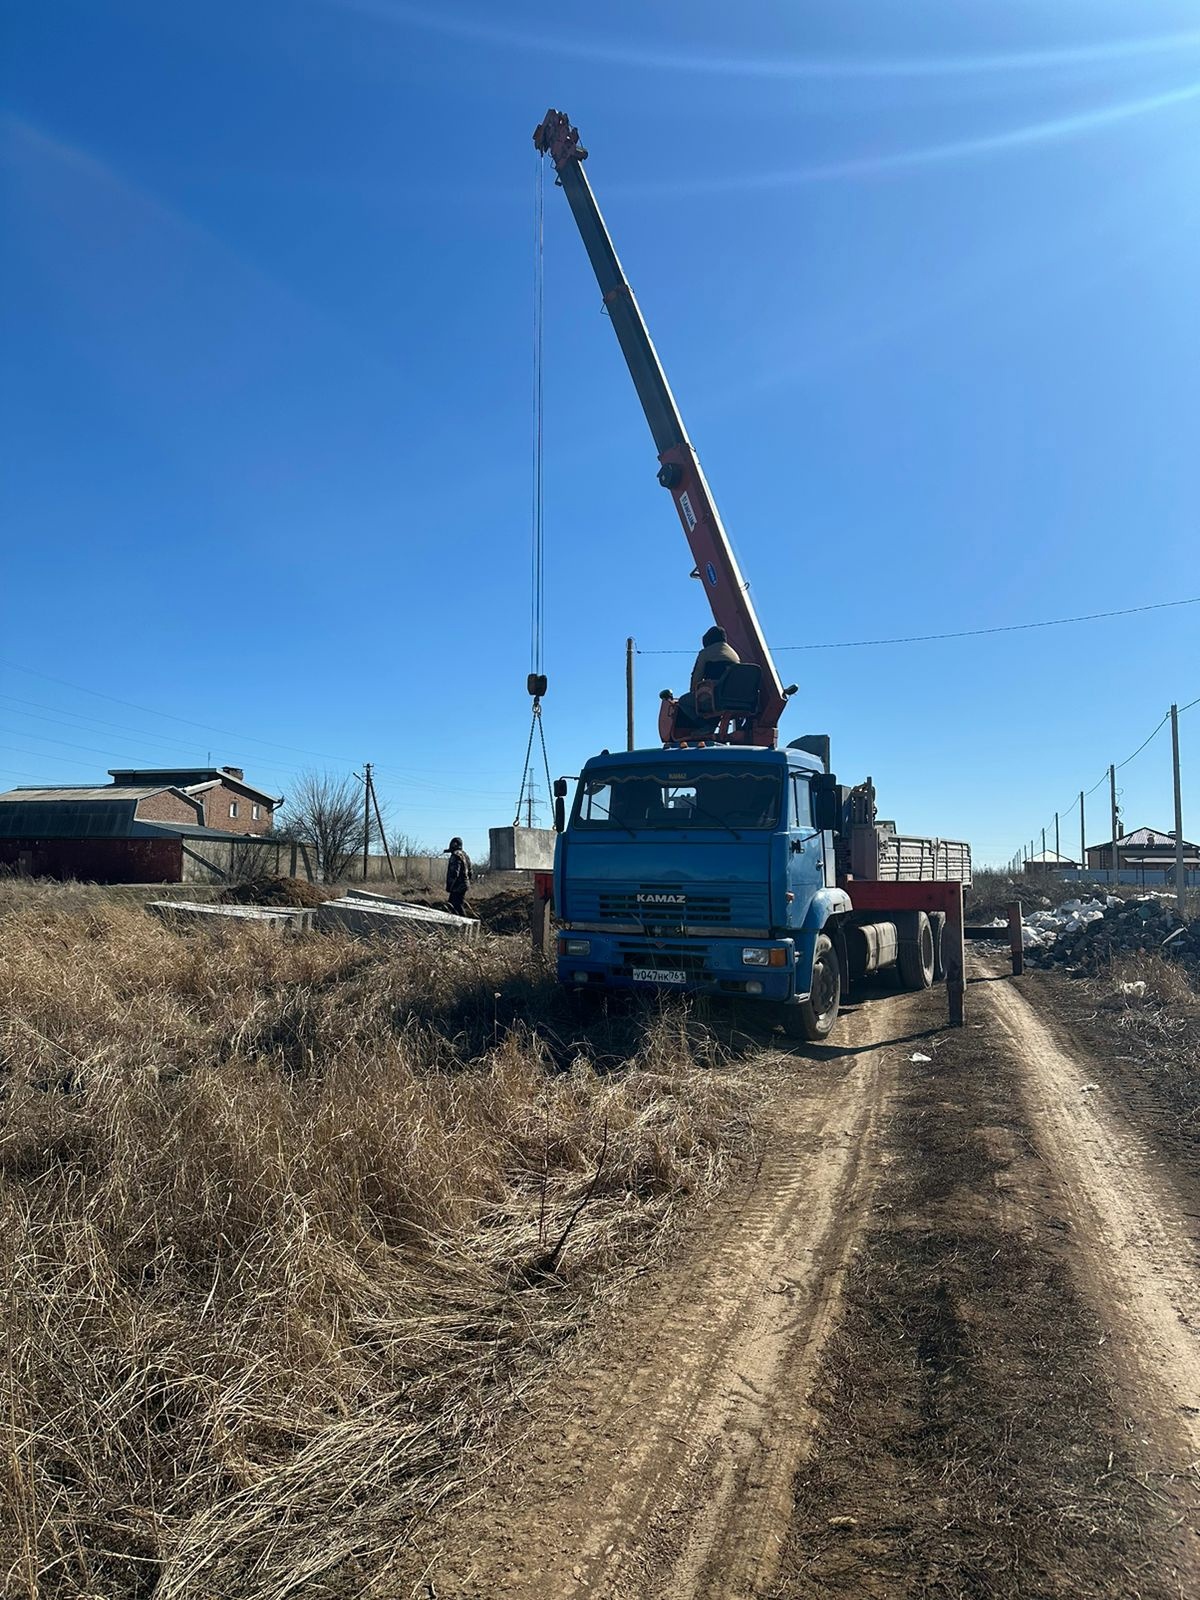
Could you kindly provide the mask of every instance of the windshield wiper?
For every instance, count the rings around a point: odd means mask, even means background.
[[[719,825],[725,828],[740,842],[742,837],[740,833],[721,817],[694,802],[689,809],[694,813],[708,817]]]
[[[626,822],[621,818],[613,815],[609,813],[605,820],[608,823],[615,823],[624,828],[627,833],[632,837],[636,839],[637,835],[634,829]]]

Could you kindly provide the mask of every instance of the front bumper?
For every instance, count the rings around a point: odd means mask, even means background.
[[[630,934],[612,935],[562,929],[558,936],[557,975],[560,982],[574,988],[720,994],[786,1002],[807,997],[814,941],[800,935],[798,939],[671,937],[660,939]],[[784,952],[783,966],[759,966],[743,963],[742,951],[751,947]],[[585,940],[589,947],[586,955],[566,953],[566,943]],[[796,977],[804,974],[800,987]]]

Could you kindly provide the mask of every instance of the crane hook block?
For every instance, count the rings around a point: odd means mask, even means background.
[[[529,673],[527,681],[527,688],[530,695],[535,699],[539,699],[546,694],[548,683],[547,677],[543,674]]]
[[[560,173],[573,160],[586,160],[588,152],[579,142],[578,129],[572,126],[568,117],[552,107],[532,134],[535,147],[543,154],[551,154],[556,170]]]

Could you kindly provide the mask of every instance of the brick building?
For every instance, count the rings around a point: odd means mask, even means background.
[[[208,828],[231,834],[260,836],[272,831],[274,810],[283,804],[283,799],[247,782],[242,768],[223,766],[161,769],[109,769],[115,786],[156,786],[160,789],[168,787],[197,801],[201,808],[201,822]]]
[[[1120,836],[1117,841],[1121,870],[1159,870],[1172,871],[1176,863],[1176,843],[1174,834],[1147,827],[1142,827]],[[1087,866],[1096,870],[1112,870],[1113,843],[1109,842],[1087,848]],[[1190,871],[1200,866],[1200,849],[1194,844],[1185,840],[1183,845],[1184,867]]]
[[[203,826],[203,804],[178,789],[161,785],[111,785],[103,787],[27,787],[0,794],[0,867],[28,875],[117,883],[176,881],[182,876],[183,838],[200,839],[212,833]]]

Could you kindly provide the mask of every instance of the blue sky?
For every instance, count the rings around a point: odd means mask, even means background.
[[[1200,696],[1199,607],[978,640],[827,650],[785,647],[996,626],[1198,594],[1200,315],[1200,28],[1189,4],[1023,3],[612,3],[589,12],[461,0],[430,6],[379,0],[8,0],[0,76],[5,577],[0,677],[0,784],[95,781],[110,764],[228,761],[283,793],[302,768],[348,771],[371,758],[398,828],[434,846],[511,821],[528,727],[533,129],[549,104],[568,110],[592,153],[587,166],[788,680],[800,681],[784,734],[828,730],[842,779],[875,776],[882,812],[910,830],[969,837],[983,858],[1000,860],[1141,742],[1171,702]],[[659,688],[681,684],[707,613],[622,361],[562,196],[546,191],[547,737],[556,774],[623,738],[624,638],[651,652],[637,660],[640,734],[652,738]],[[1171,826],[1166,731],[1121,773],[1126,823]],[[1200,706],[1182,718],[1187,832],[1200,830]]]

